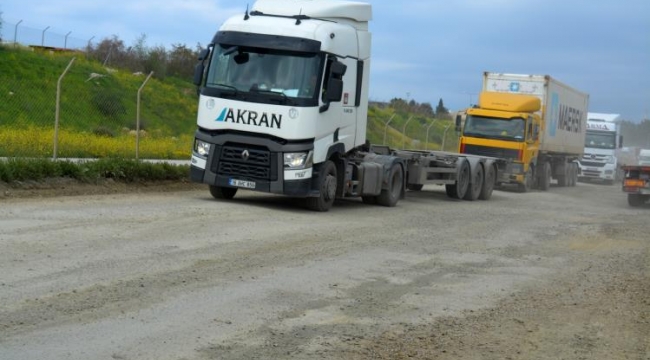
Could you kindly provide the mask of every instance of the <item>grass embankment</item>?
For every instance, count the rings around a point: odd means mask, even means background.
[[[87,60],[83,53],[52,53],[0,47],[0,144],[0,156],[48,157],[53,155],[57,85],[58,80],[71,59],[75,56],[75,61],[61,83],[58,157],[135,157],[135,140],[134,131],[137,127],[137,93],[146,78],[142,75],[106,68],[100,63]],[[140,127],[142,131],[139,151],[142,158],[189,159],[195,126],[196,98],[194,87],[190,82],[172,78],[162,81],[152,78],[143,88],[141,95]]]

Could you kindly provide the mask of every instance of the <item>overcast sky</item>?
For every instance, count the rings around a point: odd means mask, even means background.
[[[650,0],[430,0],[426,1],[368,0],[373,6],[373,20],[370,26],[373,36],[370,96],[372,100],[387,101],[395,97],[407,98],[436,105],[441,97],[448,109],[457,110],[476,102],[484,71],[551,75],[562,82],[590,94],[590,112],[619,113],[626,119],[637,122],[650,116]],[[3,37],[11,42],[16,35],[19,41],[41,45],[78,47],[115,35],[130,45],[142,34],[147,34],[147,45],[185,44],[192,47],[198,43],[207,44],[223,21],[229,16],[243,12],[254,1],[235,0],[0,0],[0,9],[4,20]]]

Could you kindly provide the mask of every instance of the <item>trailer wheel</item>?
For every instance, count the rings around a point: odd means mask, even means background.
[[[407,189],[411,191],[420,191],[422,190],[424,185],[422,184],[407,184]]]
[[[446,192],[448,197],[458,199],[463,199],[468,189],[470,181],[470,168],[469,164],[467,160],[463,159],[463,162],[459,171],[458,172],[457,181],[453,184],[449,184],[445,185]]]
[[[639,207],[645,204],[646,199],[643,195],[639,194],[628,194],[628,204],[632,207]]]
[[[403,171],[401,165],[396,163],[392,165],[389,176],[388,181],[389,189],[383,189],[380,194],[377,198],[377,204],[384,206],[391,207],[395,206],[397,203],[401,194],[404,180]]]
[[[233,198],[237,192],[237,188],[222,187],[218,186],[214,186],[210,185],[209,188],[211,195],[216,199],[229,200]]]
[[[490,165],[485,170],[484,182],[479,196],[479,200],[488,200],[490,199],[494,189],[496,180],[496,170],[494,166]]]
[[[465,200],[474,201],[478,199],[480,195],[481,191],[484,186],[484,177],[485,179],[483,167],[481,164],[477,164],[478,168],[477,168],[475,173],[472,177],[472,179],[463,199]]]
[[[539,186],[540,190],[544,191],[548,191],[550,187],[551,177],[551,168],[550,163],[546,162],[542,165],[542,166],[540,170],[539,179]]]
[[[335,164],[331,161],[327,160],[323,165],[318,173],[318,180],[319,197],[311,197],[307,198],[307,208],[314,211],[324,212],[328,211],[332,206],[336,197],[337,183],[337,170]]]

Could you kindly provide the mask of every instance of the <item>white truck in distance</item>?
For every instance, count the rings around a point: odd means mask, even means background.
[[[607,184],[612,184],[619,178],[619,166],[616,154],[617,150],[621,148],[623,140],[620,134],[619,114],[610,114],[594,113],[590,112],[588,115],[584,154],[579,162],[580,168],[579,181],[593,180],[597,180]]]
[[[200,91],[197,126],[191,161],[191,181],[208,184],[212,196],[218,199],[232,199],[240,188],[304,198],[308,208],[318,211],[328,211],[336,198],[361,197],[365,203],[393,206],[405,195],[406,189],[420,190],[424,184],[446,185],[447,196],[472,200],[490,198],[502,160],[484,157],[443,152],[395,150],[366,143],[371,36],[367,25],[371,18],[371,5],[366,3],[328,0],[258,0],[247,13],[229,18],[220,28],[207,48],[200,54],[194,80]]]

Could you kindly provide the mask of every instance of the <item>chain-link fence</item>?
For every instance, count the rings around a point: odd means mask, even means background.
[[[62,49],[84,49],[89,46],[95,37],[93,36],[86,39],[77,36],[70,30],[66,30],[48,26],[40,28],[26,25],[22,20],[15,23],[3,21],[0,31],[0,38],[4,44],[9,44],[17,46],[20,44],[30,46],[38,46]]]
[[[191,141],[195,127],[196,101],[196,92],[191,84],[172,84],[160,81],[146,82],[148,74],[138,74],[106,68],[95,62],[87,60],[81,52],[32,51],[21,49],[10,49],[0,48],[0,109],[0,157],[52,157],[77,158],[100,157],[188,159],[191,151]]]

